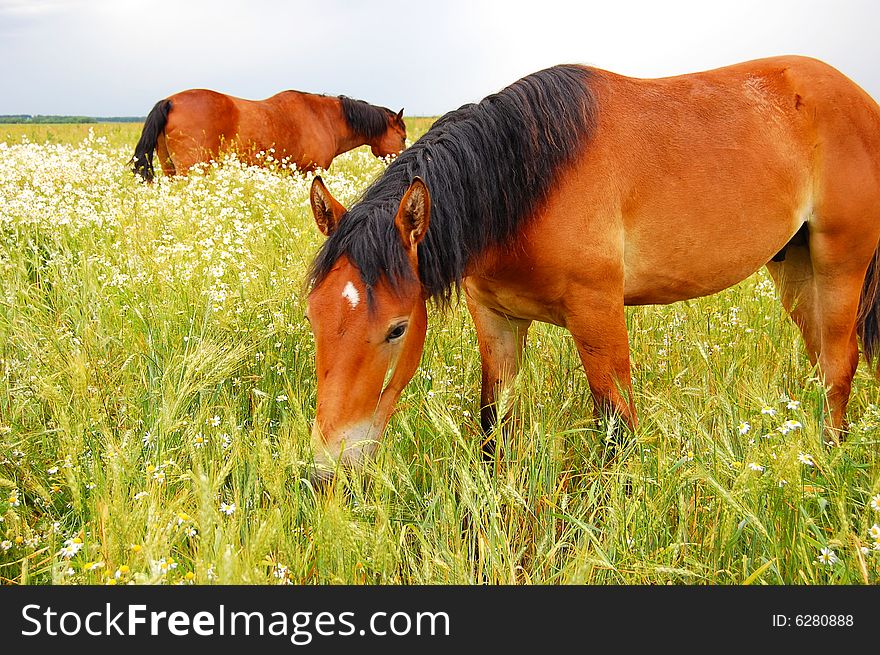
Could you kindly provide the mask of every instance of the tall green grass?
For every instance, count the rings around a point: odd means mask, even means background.
[[[605,433],[593,419],[589,387],[568,333],[536,323],[515,389],[503,402],[513,410],[500,460],[487,466],[479,456],[479,362],[475,333],[463,305],[431,316],[422,364],[403,396],[374,462],[361,472],[342,473],[327,494],[315,493],[306,480],[315,397],[313,340],[305,319],[302,280],[320,240],[308,207],[308,180],[278,166],[256,169],[230,162],[181,178],[144,186],[126,168],[138,126],[112,125],[79,132],[79,126],[8,126],[0,159],[0,582],[53,583],[560,584],[850,584],[877,583],[880,546],[870,531],[880,520],[879,384],[860,367],[850,407],[851,432],[840,448],[822,444],[825,396],[796,332],[762,273],[721,294],[675,306],[628,309],[639,430],[610,458]],[[336,196],[349,204],[384,167],[363,148],[337,159],[323,178]],[[409,124],[413,139],[430,124]]]

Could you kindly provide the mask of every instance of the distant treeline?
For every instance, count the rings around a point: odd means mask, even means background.
[[[48,115],[0,115],[0,124],[19,124],[30,123],[39,124],[96,123],[124,123],[143,122],[146,117],[98,117],[76,116]]]

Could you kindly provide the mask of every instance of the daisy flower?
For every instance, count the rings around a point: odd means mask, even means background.
[[[794,420],[786,420],[782,425],[777,428],[777,430],[784,435],[786,435],[791,432],[803,428],[802,424],[798,421]]]
[[[167,559],[163,557],[158,560],[151,562],[153,570],[157,571],[162,574],[166,573],[171,570],[177,568],[178,564],[173,558],[167,558]]]
[[[67,559],[74,557],[79,552],[83,546],[82,540],[78,537],[65,540],[63,547],[59,550],[59,555]]]
[[[833,566],[838,560],[838,558],[834,551],[826,547],[821,549],[818,559],[819,562],[828,566]]]

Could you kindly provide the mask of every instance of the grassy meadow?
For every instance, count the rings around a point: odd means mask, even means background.
[[[515,393],[505,400],[516,407],[502,458],[495,467],[483,465],[479,453],[479,361],[474,330],[463,304],[443,314],[432,310],[422,366],[404,393],[375,461],[363,472],[343,476],[327,494],[316,494],[306,481],[315,400],[314,351],[302,286],[307,265],[321,242],[307,202],[310,179],[281,167],[247,168],[232,160],[180,178],[144,185],[126,168],[140,125],[90,125],[0,127],[0,584],[240,583],[263,584],[566,584],[876,584],[880,578],[880,387],[861,363],[850,406],[851,434],[839,448],[822,444],[824,392],[766,274],[760,273],[722,294],[692,302],[627,310],[640,429],[613,462],[604,457],[605,434],[593,419],[588,385],[569,334],[560,329],[535,323]],[[349,204],[386,165],[363,148],[339,157],[323,178],[336,197]],[[431,122],[410,120],[410,136],[416,138]]]

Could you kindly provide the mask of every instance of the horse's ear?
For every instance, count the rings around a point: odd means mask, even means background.
[[[397,113],[396,118],[398,121],[402,121],[404,109],[402,107],[401,110]]]
[[[320,176],[315,176],[312,183],[310,194],[310,202],[314,217],[319,230],[326,236],[330,236],[335,230],[341,217],[346,211],[345,207],[334,198],[327,189]]]
[[[402,199],[394,221],[406,250],[414,250],[418,244],[424,237],[429,225],[430,217],[430,193],[424,181],[419,177],[415,177]]]

